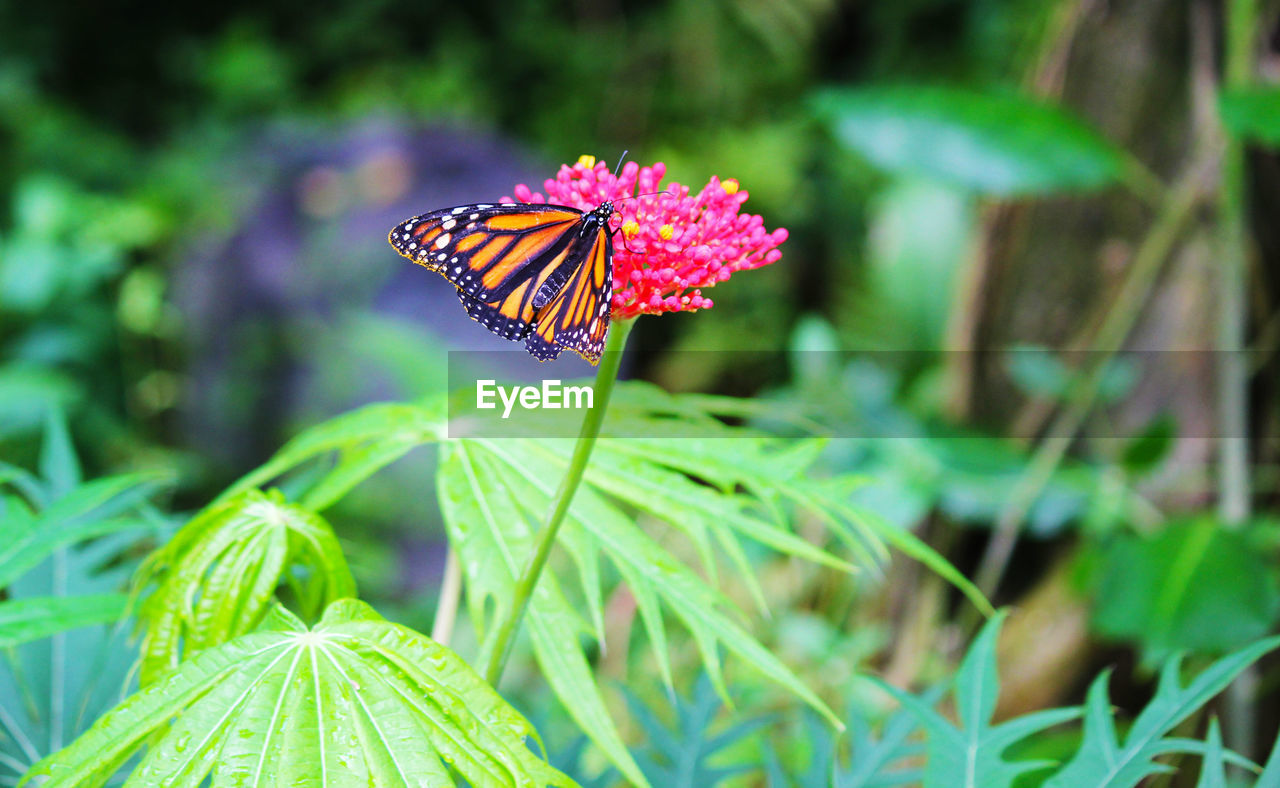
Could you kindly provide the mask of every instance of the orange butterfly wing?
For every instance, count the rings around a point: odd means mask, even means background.
[[[407,220],[390,231],[389,242],[401,255],[442,275],[467,295],[486,302],[504,299],[528,279],[539,279],[543,282],[566,261],[575,233],[571,232],[583,219],[582,212],[565,206],[513,204],[463,206],[437,211]]]
[[[566,206],[539,204],[468,205],[445,209],[409,219],[392,230],[388,240],[401,255],[446,277],[455,287],[468,315],[499,336],[517,341],[525,338],[528,351],[540,360],[555,359],[563,348],[571,350],[597,364],[607,331],[612,284],[612,243],[608,223],[612,208],[608,203],[587,214]]]
[[[536,312],[534,329],[526,338],[526,349],[539,360],[554,359],[562,349],[572,350],[593,364],[597,364],[603,350],[609,324],[612,289],[612,240],[607,224],[602,221],[593,243],[568,281],[547,304]]]

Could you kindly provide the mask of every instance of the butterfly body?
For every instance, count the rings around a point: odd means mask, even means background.
[[[588,212],[566,206],[543,204],[476,204],[443,209],[409,219],[390,231],[389,242],[400,254],[448,279],[456,288],[467,314],[496,334],[512,341],[525,340],[526,349],[539,360],[555,359],[566,348],[597,364],[608,328],[612,290],[612,233],[609,227],[614,205],[608,201]]]

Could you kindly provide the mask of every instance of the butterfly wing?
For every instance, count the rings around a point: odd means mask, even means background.
[[[597,364],[603,350],[609,324],[612,289],[612,243],[607,221],[596,221],[589,214],[587,228],[596,228],[586,238],[591,244],[585,247],[580,263],[572,272],[566,284],[557,291],[554,296],[536,311],[533,329],[526,337],[526,349],[539,360],[555,359],[562,349],[572,350],[593,364]]]
[[[389,241],[400,254],[442,275],[457,287],[461,293],[479,302],[492,304],[505,302],[527,282],[534,282],[527,292],[531,301],[536,298],[540,307],[570,274],[573,252],[580,235],[584,213],[571,207],[541,204],[481,204],[444,209],[406,220],[391,231]]]
[[[525,282],[503,299],[495,302],[484,302],[458,289],[457,293],[468,315],[498,336],[515,341],[524,339],[532,329],[535,313],[531,303],[531,283]]]
[[[444,209],[409,219],[392,230],[388,240],[401,255],[444,276],[457,287],[460,299],[468,315],[499,336],[513,340],[525,339],[528,351],[540,360],[556,359],[562,349],[572,350],[594,364],[598,362],[607,332],[612,280],[612,248],[607,209],[586,214],[571,207],[541,204],[481,204]]]

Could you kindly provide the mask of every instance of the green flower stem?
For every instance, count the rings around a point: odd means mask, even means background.
[[[1248,395],[1250,376],[1245,353],[1249,315],[1249,254],[1248,185],[1244,141],[1223,130],[1225,146],[1218,199],[1220,250],[1217,326],[1218,365],[1216,398],[1220,432],[1218,472],[1218,512],[1223,529],[1241,529],[1252,515],[1252,494],[1249,463],[1249,422]],[[1259,3],[1255,0],[1230,0],[1226,5],[1223,90],[1245,89],[1253,85],[1259,38]],[[1254,756],[1257,733],[1259,669],[1251,665],[1229,687],[1225,698],[1226,744],[1236,752]]]
[[[1218,511],[1227,528],[1237,528],[1251,516],[1251,499],[1248,436],[1248,363],[1244,351],[1247,343],[1249,282],[1248,277],[1249,238],[1245,150],[1243,141],[1228,134],[1226,138],[1219,198],[1220,235],[1219,300],[1217,319],[1219,358],[1217,400],[1221,439],[1218,472],[1219,492]],[[1258,34],[1258,9],[1255,0],[1231,0],[1227,6],[1224,90],[1247,88],[1252,84]]]
[[[450,547],[447,556],[445,569],[439,600],[430,639],[446,647],[451,639],[461,597],[462,571],[456,550]]]
[[[611,328],[595,379],[593,407],[586,414],[566,473],[557,492],[552,510],[541,532],[537,546],[516,585],[513,602],[506,617],[499,625],[484,673],[485,681],[496,687],[500,679],[521,621],[556,539],[557,534],[582,479],[602,425],[612,391],[617,378],[623,348],[632,326],[632,320],[614,322]]]

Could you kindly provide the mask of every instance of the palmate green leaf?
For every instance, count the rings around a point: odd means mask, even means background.
[[[248,490],[260,487],[306,463],[314,462],[335,454],[338,460],[303,493],[303,504],[318,512],[330,506],[363,480],[416,447],[442,439],[447,433],[443,398],[433,398],[415,403],[377,403],[357,409],[304,431],[284,445],[271,459],[230,486],[218,500],[223,501]]]
[[[924,564],[955,586],[988,616],[995,612],[978,589],[938,553],[913,535],[873,514],[850,505],[846,498],[860,479],[815,479],[806,473],[822,447],[822,441],[810,440],[783,443],[722,426],[719,439],[673,441],[669,439],[601,439],[597,451],[607,461],[611,453],[632,456],[653,465],[712,482],[729,491],[743,486],[756,502],[774,513],[775,526],[761,530],[759,520],[750,516],[724,524],[738,527],[739,532],[778,550],[830,566],[832,557],[807,544],[802,545],[778,525],[785,520],[779,509],[784,504],[818,519],[866,566],[875,566],[887,559],[886,543]],[[671,495],[642,507],[651,512],[663,505],[687,505],[689,500]],[[722,502],[706,511],[706,520],[718,525]],[[625,477],[616,485],[625,490]]]
[[[1181,658],[1169,659],[1162,669],[1154,698],[1135,720],[1122,741],[1118,738],[1107,695],[1108,672],[1095,679],[1088,692],[1085,707],[1084,739],[1076,755],[1046,782],[1046,788],[1073,788],[1084,785],[1106,788],[1130,788],[1146,777],[1169,769],[1153,760],[1157,756],[1173,752],[1200,752],[1199,743],[1165,737],[1175,726],[1219,693],[1242,671],[1265,654],[1280,646],[1280,638],[1270,638],[1253,644],[1218,660],[1183,687],[1179,678]]]
[[[1002,755],[1009,747],[1041,731],[1080,716],[1079,708],[1058,708],[1032,713],[992,726],[990,720],[994,713],[998,691],[995,645],[1005,615],[999,613],[986,624],[960,665],[951,690],[960,724],[953,723],[920,698],[881,682],[876,682],[918,717],[927,734],[927,763],[923,782],[924,788],[1009,788],[1021,774],[1053,765],[1043,761],[1006,761]]]
[[[603,470],[594,485],[623,498],[648,502],[648,510],[665,519],[685,510],[701,518],[708,529],[723,526],[785,553],[843,570],[852,569],[847,563],[795,536],[778,522],[782,517],[778,509],[779,498],[821,514],[797,485],[802,484],[802,475],[816,459],[823,446],[822,441],[806,440],[782,444],[749,434],[739,434],[733,437],[679,441],[656,439],[604,439],[597,448]],[[631,491],[626,483],[630,472],[638,470],[652,477],[653,486],[673,485],[657,499],[649,503],[646,489]],[[860,542],[853,540],[849,543],[868,563],[883,559],[883,548],[876,539]],[[764,506],[773,516],[773,523],[741,511],[751,505]],[[721,488],[719,493],[692,482],[690,477],[706,480]],[[849,522],[827,522],[843,537]],[[740,485],[750,493],[750,497],[736,496],[731,493]],[[868,545],[879,553],[874,556],[863,549]]]
[[[37,515],[15,497],[7,502],[3,529],[0,529],[0,589],[47,559],[61,548],[93,538],[137,527],[140,522],[135,518],[117,516],[136,508],[169,477],[158,473],[139,473],[103,478],[80,485],[57,497],[42,487],[39,496],[48,503]]]
[[[885,788],[906,784],[917,784],[923,779],[920,770],[911,766],[917,765],[925,747],[912,738],[920,727],[920,720],[910,709],[901,708],[884,721],[879,738],[874,737],[866,721],[855,715],[850,722],[852,752],[847,770],[837,766],[831,784],[832,788]],[[924,693],[922,697],[924,703],[931,707],[942,695],[942,686]]]
[[[469,606],[475,627],[490,648],[488,622],[502,618],[531,540],[530,521],[544,516],[563,471],[559,455],[528,441],[467,441],[454,446],[440,468],[441,500],[451,537],[467,577]],[[667,605],[693,633],[714,682],[724,691],[716,649],[718,642],[831,718],[831,712],[774,655],[758,643],[727,613],[734,610],[730,602],[658,545],[593,488],[585,485],[576,495],[564,528],[571,541],[589,537],[612,561],[635,594],[643,622],[655,648],[664,678],[671,679],[660,605]],[[624,746],[595,683],[579,638],[589,630],[561,594],[552,574],[543,576],[526,618],[536,657],[554,691],[571,715],[634,784],[646,785]],[[509,571],[494,570],[499,562]]]
[[[139,593],[152,589],[138,610],[139,623],[145,630],[140,676],[143,686],[150,684],[191,654],[252,630],[259,624],[279,586],[286,582],[293,587],[306,615],[314,616],[330,601],[354,595],[355,584],[330,525],[312,511],[285,502],[281,495],[250,490],[209,507],[185,525],[166,546],[152,555],[140,570],[134,584]]]
[[[741,552],[739,537],[747,537],[779,552],[845,571],[852,571],[852,566],[797,536],[777,520],[767,519],[747,511],[754,502],[750,498],[717,490],[695,481],[689,474],[652,461],[638,460],[616,447],[629,442],[624,439],[599,442],[584,476],[585,482],[610,496],[684,531],[702,551],[705,568],[714,576],[714,563],[707,535],[714,537],[746,583],[760,608],[765,612],[764,594],[756,581],[754,572]],[[556,452],[553,459],[560,468],[567,468],[570,446],[546,443],[534,445]],[[723,450],[747,455],[750,451],[750,438],[722,444]]]
[[[644,783],[608,714],[581,641],[603,630],[600,555],[607,555],[633,593],[664,680],[671,679],[664,614],[672,614],[688,628],[715,685],[728,697],[719,665],[721,647],[747,662],[839,724],[813,693],[743,627],[743,614],[716,589],[719,564],[727,559],[763,609],[764,597],[741,541],[744,537],[776,551],[844,571],[853,565],[798,537],[791,529],[792,515],[803,510],[817,516],[866,565],[882,562],[886,554],[875,524],[862,519],[848,502],[848,479],[822,487],[818,505],[806,474],[822,445],[815,441],[780,441],[718,421],[702,399],[670,395],[651,385],[626,383],[618,387],[606,421],[605,434],[694,436],[672,451],[658,440],[602,437],[558,539],[576,568],[586,605],[570,603],[554,570],[545,572],[523,623],[543,673],[577,723],[632,782]],[[490,625],[507,611],[515,581],[531,553],[533,526],[542,523],[574,442],[561,439],[446,440],[441,404],[373,405],[303,433],[238,485],[255,485],[316,464],[337,452],[338,462],[317,484],[296,476],[299,499],[311,506],[326,505],[374,470],[415,445],[441,440],[442,456],[437,485],[441,509],[466,579],[466,605],[482,643],[481,662],[492,647]],[[635,525],[633,511],[642,512],[684,533],[696,550],[709,583],[674,558]],[[909,535],[894,537],[938,568],[950,566]]]
[[[80,465],[64,422],[55,412],[48,420],[39,462],[41,477],[14,466],[0,464],[0,484],[17,494],[0,489],[0,586],[7,600],[0,602],[0,714],[0,784],[13,784],[33,763],[71,740],[123,692],[136,654],[125,636],[124,615],[128,598],[121,593],[135,562],[130,555],[142,541],[162,536],[167,523],[145,500],[164,478],[159,474],[134,474],[81,483]]]
[[[126,594],[95,594],[66,597],[48,597],[30,598],[0,602],[0,649],[10,648],[26,642],[47,637],[58,632],[96,624],[106,624],[121,620],[127,608],[128,598]]]
[[[675,719],[672,726],[665,725],[654,709],[631,692],[626,692],[626,699],[635,719],[644,731],[646,746],[637,752],[637,760],[651,784],[671,788],[714,788],[730,778],[757,768],[753,763],[722,764],[713,762],[722,752],[749,737],[771,722],[770,716],[761,716],[736,723],[713,733],[714,724],[723,704],[706,675],[698,679],[690,698],[678,697],[674,705]]]
[[[1098,188],[1116,180],[1123,170],[1124,155],[1090,128],[1061,109],[1012,94],[987,94],[930,86],[915,85],[826,90],[814,102],[816,114],[829,125],[837,140],[881,169],[895,174],[919,176],[952,184],[981,193],[1003,196],[1030,195]]]
[[[88,727],[94,718],[117,700],[127,684],[138,653],[127,637],[128,627],[122,620],[128,597],[120,593],[136,563],[130,556],[140,543],[161,536],[160,527],[136,524],[133,528],[63,548],[12,582],[6,590],[9,600],[0,604],[0,616],[16,615],[2,626],[6,658],[0,662],[0,782],[12,783],[33,762],[58,749]]]
[[[719,667],[716,644],[721,644],[820,712],[837,728],[842,727],[831,711],[778,658],[760,644],[735,620],[737,611],[732,603],[671,555],[592,488],[584,487],[577,492],[568,516],[570,525],[593,537],[627,581],[630,588],[650,606],[658,599],[673,611],[694,636],[713,684],[727,697],[727,691]],[[533,517],[549,506],[559,468],[541,458],[537,447],[515,442],[484,441],[479,443],[499,461],[490,466]],[[656,650],[665,640],[658,611],[651,611],[652,618],[644,617],[642,607],[642,620]],[[665,653],[657,653],[665,678],[670,678]]]
[[[212,787],[253,785],[394,786],[452,786],[451,768],[476,788],[572,786],[572,781],[532,753],[524,742],[532,727],[454,653],[418,633],[380,619],[366,604],[342,599],[329,607],[318,625],[311,630],[280,608],[269,620],[277,628],[248,634],[196,654],[159,681],[123,701],[70,746],[38,763],[23,782],[44,776],[46,788],[100,786],[135,754],[146,753],[126,785],[200,786],[208,778]]]
[[[502,619],[513,597],[515,583],[529,552],[531,529],[510,491],[492,480],[491,466],[475,454],[475,445],[460,441],[449,448],[440,465],[437,479],[438,493],[451,542],[458,555],[468,586],[467,603],[478,633],[485,634],[480,661],[483,665],[494,644],[486,625],[485,609],[492,604],[492,620]],[[543,573],[525,615],[525,625],[544,676],[580,728],[594,741],[627,778],[640,787],[648,785],[628,751],[604,703],[580,642],[587,629],[561,592],[553,573]]]
[[[802,721],[805,730],[796,737],[808,742],[809,758],[802,772],[793,774],[790,781],[783,775],[779,764],[770,765],[769,788],[890,788],[903,785],[919,785],[923,777],[921,768],[924,744],[916,735],[920,729],[920,721],[910,709],[899,708],[876,726],[861,710],[855,709],[847,717],[847,734],[837,739],[826,725],[811,714],[806,714]],[[929,705],[936,703],[942,695],[943,686],[924,693],[923,700]],[[846,768],[838,750],[846,740],[850,751]]]

